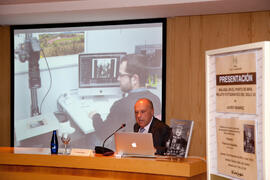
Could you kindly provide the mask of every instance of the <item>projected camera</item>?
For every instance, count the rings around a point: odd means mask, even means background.
[[[41,50],[38,39],[34,37],[31,37],[27,39],[26,38],[25,42],[20,45],[20,49],[16,52],[18,55],[20,61],[24,63],[24,62],[28,61],[29,67],[29,88],[40,88],[41,86],[40,74],[39,63],[38,63],[40,56],[40,50]]]

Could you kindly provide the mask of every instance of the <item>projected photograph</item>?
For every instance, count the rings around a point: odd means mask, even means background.
[[[61,56],[73,54],[76,54],[84,52],[84,32],[70,32],[72,33],[66,32],[63,32],[59,33],[55,33],[49,34],[43,33],[39,35],[39,38],[40,46],[43,50],[47,57],[57,56]],[[41,56],[42,58],[42,53]]]
[[[119,131],[126,132],[133,132],[133,127],[135,123],[134,104],[139,98],[148,98],[153,102],[155,117],[164,121],[164,108],[162,104],[163,90],[165,85],[165,76],[163,66],[165,62],[163,44],[165,34],[163,28],[165,19],[157,19],[150,22],[142,20],[130,21],[130,24],[126,22],[109,23],[104,21],[104,25],[92,23],[76,24],[67,24],[57,28],[52,25],[47,28],[31,26],[14,26],[12,30],[14,37],[14,58],[12,62],[14,103],[13,110],[14,116],[14,137],[13,142],[15,147],[34,147],[49,148],[53,130],[57,130],[59,148],[65,147],[61,140],[62,135],[71,137],[69,147],[78,148],[95,149],[95,146],[101,146],[106,138],[122,125],[126,123],[126,127]],[[115,150],[114,135],[105,142],[105,147]]]

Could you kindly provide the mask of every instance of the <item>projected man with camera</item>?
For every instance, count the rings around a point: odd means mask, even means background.
[[[104,140],[111,132],[118,128],[121,124],[125,123],[127,125],[122,131],[133,132],[133,128],[135,121],[134,113],[133,111],[134,105],[138,99],[142,98],[146,98],[150,99],[153,103],[156,117],[160,116],[161,112],[161,106],[159,97],[155,95],[146,88],[146,82],[149,75],[149,69],[146,64],[147,64],[147,57],[143,55],[137,54],[128,54],[122,58],[120,64],[118,77],[117,79],[120,83],[120,87],[124,95],[121,99],[117,101],[111,106],[110,111],[105,121],[102,121],[100,114],[97,113],[91,116],[96,132],[96,135],[99,137],[100,141]],[[113,141],[113,137],[111,140],[106,142],[108,143]],[[111,146],[107,145],[105,146]]]

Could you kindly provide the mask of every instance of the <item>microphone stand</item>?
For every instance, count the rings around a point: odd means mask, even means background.
[[[109,136],[104,140],[102,147],[100,146],[96,146],[95,149],[95,153],[100,154],[102,154],[106,156],[111,155],[115,152],[114,151],[105,147],[104,146],[106,141],[118,131],[126,126],[126,124],[123,124]]]

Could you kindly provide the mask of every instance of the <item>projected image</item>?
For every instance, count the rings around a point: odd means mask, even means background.
[[[70,33],[64,33],[40,34],[39,37],[40,46],[43,50],[47,57],[58,56],[62,56],[67,55],[76,54],[84,52],[84,32],[72,32]]]
[[[120,131],[133,132],[133,127],[135,123],[134,104],[139,98],[149,98],[153,103],[155,117],[161,120],[165,116],[162,111],[163,67],[163,20],[159,20],[149,23],[144,23],[142,19],[140,23],[109,25],[89,26],[85,25],[53,28],[34,28],[28,29],[14,28],[14,77],[14,141],[14,147],[36,147],[49,148],[53,129],[57,131],[60,148],[64,147],[59,138],[67,134],[71,137],[70,146],[74,148],[80,148],[93,149],[97,146],[101,146],[106,138],[123,124],[127,126]],[[105,142],[105,147],[115,150],[114,135]],[[34,122],[30,129],[29,122]]]

